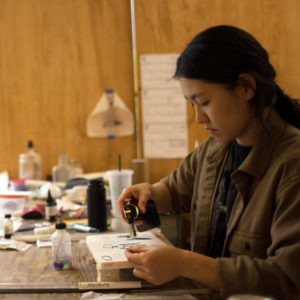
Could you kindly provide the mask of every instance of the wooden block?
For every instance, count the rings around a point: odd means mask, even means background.
[[[136,278],[133,274],[133,270],[132,268],[124,269],[109,269],[111,270],[97,268],[98,273],[97,280],[99,282],[107,282],[114,281],[112,282],[121,281],[140,281],[140,279]]]
[[[155,245],[153,244],[165,245],[167,244],[150,232],[138,232],[136,238],[129,238],[129,234],[106,234],[86,236],[87,245],[95,260],[97,265],[97,268],[101,270],[124,269],[132,268],[131,264],[127,260],[124,254],[126,248],[130,246]]]

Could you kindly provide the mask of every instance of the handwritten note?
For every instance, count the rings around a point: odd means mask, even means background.
[[[142,103],[144,154],[146,158],[181,158],[187,155],[188,150],[187,143],[187,121],[186,102],[183,97],[179,85],[178,81],[173,78],[178,54],[164,54],[160,55],[142,55],[140,59],[141,67]]]

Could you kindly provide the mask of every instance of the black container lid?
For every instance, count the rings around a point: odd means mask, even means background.
[[[27,145],[28,150],[29,149],[33,148],[33,141],[32,140],[28,140]]]
[[[62,222],[60,223],[56,223],[55,228],[58,229],[66,229],[66,223]]]
[[[99,186],[104,186],[104,179],[101,177],[93,179],[92,179],[88,181],[88,186],[97,186],[101,185]]]
[[[62,220],[62,218],[59,214],[58,219],[58,221],[55,226],[56,229],[66,229],[66,222],[65,224]]]

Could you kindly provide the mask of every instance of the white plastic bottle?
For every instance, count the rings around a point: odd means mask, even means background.
[[[72,247],[70,234],[66,231],[66,224],[62,221],[60,216],[58,217],[59,221],[58,221],[55,226],[56,230],[53,234],[52,237],[52,248],[53,264],[56,270],[66,270],[72,268]]]

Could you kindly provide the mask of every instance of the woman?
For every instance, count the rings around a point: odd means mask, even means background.
[[[300,113],[299,103],[285,95],[275,81],[276,74],[264,49],[251,35],[240,29],[229,26],[216,26],[208,29],[196,36],[188,45],[178,59],[175,77],[179,80],[184,97],[194,106],[197,122],[203,125],[212,135],[181,162],[177,170],[159,182],[152,185],[145,183],[126,188],[117,202],[121,213],[125,199],[132,196],[139,200],[139,206],[143,212],[148,198],[155,200],[159,212],[176,211],[189,211],[191,216],[191,251],[165,246],[127,248],[125,255],[134,267],[134,275],[156,284],[162,284],[180,276],[192,279],[220,292],[221,299],[233,294],[246,293],[272,296],[281,299],[300,299]]]

